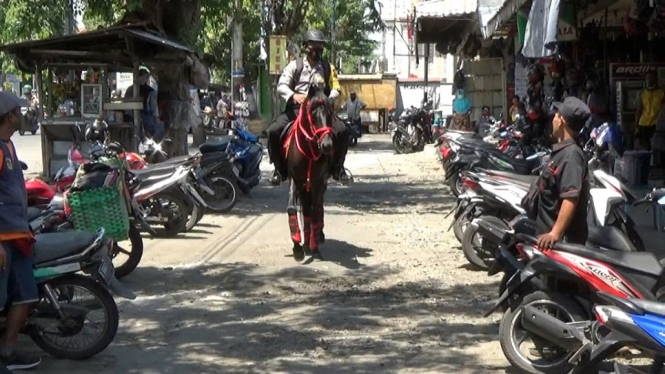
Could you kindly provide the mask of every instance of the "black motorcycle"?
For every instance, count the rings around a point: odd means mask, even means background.
[[[340,112],[337,116],[345,125],[348,131],[349,135],[349,147],[354,147],[358,144],[358,139],[362,137],[362,132],[361,128],[360,121],[354,121],[349,119],[347,112]]]

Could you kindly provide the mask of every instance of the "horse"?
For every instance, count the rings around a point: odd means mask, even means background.
[[[290,184],[289,197],[289,202],[287,210],[293,246],[293,256],[296,261],[303,264],[308,263],[316,259],[322,259],[318,246],[323,243],[324,196],[331,171],[334,147],[332,130],[333,116],[332,106],[320,85],[311,84],[306,101],[301,105],[299,114],[289,130],[284,146],[288,175]]]

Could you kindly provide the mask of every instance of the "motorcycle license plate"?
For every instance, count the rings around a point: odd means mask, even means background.
[[[234,164],[233,169],[233,171],[236,176],[239,176],[239,170]]]
[[[102,278],[106,284],[107,285],[109,285],[114,276],[114,272],[115,270],[113,264],[109,258],[105,257],[102,261],[98,269],[98,273]]]

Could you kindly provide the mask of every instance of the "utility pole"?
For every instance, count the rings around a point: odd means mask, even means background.
[[[74,1],[76,0],[67,0],[67,7],[65,23],[65,27],[64,34],[66,35],[70,35],[74,34],[75,21],[74,18]]]

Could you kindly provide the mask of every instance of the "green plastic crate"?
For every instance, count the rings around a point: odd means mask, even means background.
[[[120,180],[113,186],[107,186],[90,190],[71,192],[67,193],[67,201],[70,209],[69,216],[76,230],[94,232],[101,227],[105,229],[106,236],[110,237],[117,242],[128,239],[129,221],[129,216],[126,202],[123,193],[123,186]]]

